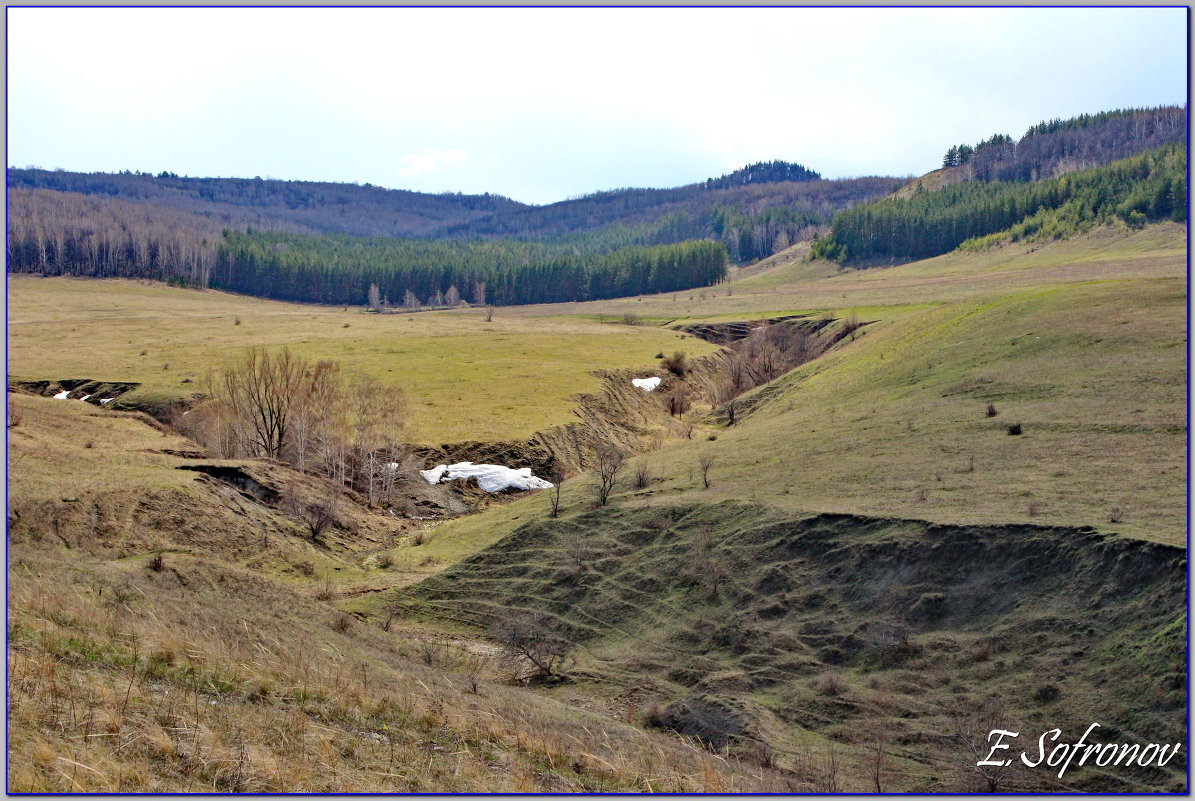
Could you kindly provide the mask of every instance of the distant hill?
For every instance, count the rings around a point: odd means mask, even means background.
[[[243,210],[250,209],[253,216],[282,229],[299,227],[313,231],[361,236],[426,236],[439,228],[499,212],[514,211],[524,205],[499,195],[432,194],[345,183],[228,178],[189,178],[163,172],[157,175],[142,172],[90,173],[9,168],[8,188],[47,189],[165,206],[211,218],[223,218],[236,223],[245,219]]]
[[[722,176],[711,186],[706,182],[670,189],[617,189],[537,207],[533,206],[496,214],[441,230],[441,237],[550,239],[561,237],[583,237],[585,242],[618,238],[623,244],[648,245],[672,243],[691,238],[713,238],[725,245],[733,262],[747,262],[763,258],[819,233],[836,213],[855,204],[884,197],[904,183],[904,178],[870,177],[836,180],[807,179],[770,181],[752,180],[721,185],[731,176]]]
[[[717,179],[672,189],[619,189],[543,206],[528,206],[498,195],[429,194],[364,185],[234,178],[187,178],[168,173],[79,173],[33,169],[8,170],[9,221],[7,247],[9,271],[75,275],[147,277],[205,286],[225,232],[265,230],[291,234],[425,240],[425,246],[399,250],[434,254],[433,240],[516,240],[546,243],[580,257],[600,256],[624,249],[672,245],[701,238],[722,244],[732,262],[750,262],[822,233],[836,211],[888,194],[902,182],[893,178],[862,178],[828,182],[800,165],[773,162],[749,166]],[[439,290],[446,293],[451,282],[446,278]]]

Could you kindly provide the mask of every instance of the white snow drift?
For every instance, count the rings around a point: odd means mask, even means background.
[[[503,466],[463,462],[451,465],[440,465],[428,470],[420,470],[421,475],[431,484],[459,479],[477,478],[480,488],[488,493],[498,492],[509,488],[521,490],[543,489],[551,488],[554,484],[533,476],[529,467],[514,469]],[[392,465],[391,469],[397,469],[397,464]]]
[[[71,390],[64,390],[54,395],[54,399],[67,399],[69,396]]]
[[[658,377],[651,377],[647,378],[638,378],[632,379],[631,383],[635,386],[647,392],[651,392],[658,387],[662,379]]]

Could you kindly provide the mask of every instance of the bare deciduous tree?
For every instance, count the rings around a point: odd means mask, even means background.
[[[716,461],[716,457],[711,454],[705,454],[700,457],[698,461],[702,476],[703,486],[708,489],[711,485],[709,474],[711,468]]]
[[[992,757],[993,733],[999,731],[1020,731],[1018,727],[1013,726],[1002,702],[996,698],[957,705],[952,716],[953,734],[961,746],[960,769],[973,781],[977,780],[984,791],[992,793],[998,792],[1021,772],[1016,760],[999,756],[1010,751],[997,751],[996,756]]]
[[[619,474],[626,464],[626,454],[621,450],[613,446],[607,445],[598,449],[594,462],[595,482],[593,488],[597,505],[601,507],[607,505],[610,497],[617,485]]]
[[[290,488],[282,495],[281,506],[283,511],[306,527],[312,540],[317,541],[326,529],[337,522],[341,500],[341,490],[336,486],[330,483],[320,495],[314,498],[307,498],[294,488]]]
[[[490,634],[503,648],[508,657],[524,660],[536,669],[536,676],[547,677],[558,675],[560,670],[570,662],[572,652],[575,646],[571,638],[565,634],[561,627],[545,616],[537,613],[527,613],[501,619],[491,627]]]
[[[551,510],[550,517],[555,518],[559,517],[559,512],[561,500],[562,484],[565,479],[564,470],[559,464],[555,464],[552,469],[551,474],[551,480],[553,484],[552,490],[549,496],[551,505]]]
[[[229,409],[233,417],[240,425],[240,433],[246,446],[253,455],[280,458],[289,441],[291,426],[306,400],[305,383],[308,377],[308,363],[285,348],[275,354],[258,346],[249,350],[242,361],[227,368],[216,378],[210,381],[209,389],[213,400]]]
[[[444,299],[445,306],[454,307],[454,308],[460,304],[461,298],[459,291],[455,285],[451,285],[445,294]]]

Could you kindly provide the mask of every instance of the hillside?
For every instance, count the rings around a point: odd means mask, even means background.
[[[882,200],[858,205],[836,216],[827,235],[813,243],[813,255],[860,268],[940,255],[960,246],[974,249],[1009,240],[1048,241],[1070,237],[1115,220],[1135,227],[1162,220],[1186,221],[1186,107],[1161,107],[1150,109],[1127,109],[1046,121],[1031,127],[1019,141],[1000,133],[975,145],[950,146],[941,168],[911,182]]]
[[[7,172],[8,189],[36,189],[130,202],[185,212],[233,227],[266,223],[266,227],[363,236],[425,236],[437,228],[501,211],[513,211],[524,205],[497,195],[432,194],[355,184],[250,178],[209,178],[180,176],[167,173],[81,173],[10,167]]]
[[[502,665],[430,638],[368,626],[329,605],[343,577],[387,577],[370,557],[408,537],[418,524],[349,508],[330,534],[315,543],[278,506],[194,467],[243,469],[274,491],[317,492],[317,479],[275,466],[196,460],[194,445],[128,414],[10,392],[9,595],[9,792],[121,792],[704,791],[791,790],[802,786],[790,777],[728,762],[687,743],[541,697],[504,681]]]
[[[388,248],[385,272],[418,270],[429,260],[452,269],[452,276],[425,276],[393,291],[391,300],[399,306],[407,289],[427,304],[453,287],[471,301],[479,274],[569,261],[570,269],[605,273],[598,281],[619,285],[618,268],[587,263],[607,254],[707,239],[721,243],[732,262],[749,262],[819,234],[835,213],[855,203],[880,197],[900,184],[896,179],[872,178],[824,181],[801,166],[777,162],[752,166],[708,182],[674,189],[621,189],[539,207],[525,206],[498,196],[431,195],[370,186],[252,179],[186,178],[168,174],[88,174],[26,169],[8,170],[9,225],[7,235],[8,271],[51,275],[146,278],[209,287],[215,265],[222,257],[226,268],[241,248],[229,246],[228,237],[286,236],[298,250],[361,252]],[[286,290],[258,286],[254,264],[216,285],[267,297],[335,303],[323,286],[325,279],[301,281]],[[509,292],[489,295],[488,302],[523,303],[556,299]],[[678,276],[661,273],[658,281],[633,289],[631,293],[680,285]],[[358,305],[365,302],[369,279],[339,293]],[[560,284],[544,277],[513,275],[493,283]],[[342,271],[354,276],[366,271],[368,256],[347,264]],[[567,297],[608,297],[608,292],[587,290]],[[567,284],[591,283],[590,279],[573,277]],[[470,253],[486,258],[483,271]],[[655,271],[640,260],[634,270]]]
[[[253,343],[290,347],[403,386],[417,439],[451,448],[418,450],[411,468],[502,457],[565,471],[558,519],[550,517],[551,490],[488,501],[461,517],[477,490],[430,487],[411,471],[387,509],[356,497],[322,535],[312,536],[284,498],[320,496],[323,479],[266,460],[209,458],[198,445],[133,412],[10,391],[10,488],[14,789],[509,790],[643,789],[833,791],[978,789],[967,769],[967,732],[994,725],[1075,729],[1098,717],[1106,741],[1184,740],[1185,227],[1174,222],[1143,227],[1104,226],[1061,242],[999,244],[880,270],[850,271],[785,250],[719,288],[611,300],[503,308],[488,322],[479,311],[395,316],[297,306],[145,282],[12,278],[11,359],[30,390],[53,395],[66,378],[107,380],[78,392],[125,390],[120,406],[155,410]],[[748,354],[782,330],[818,332],[824,353],[732,401],[719,394],[734,360],[701,336],[741,337]],[[1182,789],[1185,754],[1163,768],[1011,774],[1000,779],[1008,789],[1134,791]],[[569,647],[558,676],[538,679],[524,658],[506,658],[498,621],[532,619]],[[592,461],[603,438],[633,452],[606,506],[594,509]],[[688,369],[674,375],[654,355],[687,350]],[[661,376],[658,395],[630,386],[631,376]],[[448,493],[408,506],[414,491]],[[81,717],[97,738],[74,740]],[[668,414],[677,397],[691,398],[689,410]]]

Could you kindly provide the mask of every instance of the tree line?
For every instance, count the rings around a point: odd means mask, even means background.
[[[476,303],[503,305],[588,300],[686,289],[714,284],[726,278],[727,254],[721,244],[700,240],[650,247],[628,247],[605,253],[583,253],[572,247],[517,240],[470,242],[386,238],[314,237],[263,231],[227,232],[211,275],[211,286],[274,299],[332,304],[378,304],[413,308],[442,304],[449,295]]]
[[[965,144],[951,146],[944,155],[942,167],[970,166],[971,177],[976,180],[1027,181],[1053,177],[1066,172],[1098,166],[1150,149],[1174,142],[1185,142],[1187,129],[1185,106],[1123,109],[1046,121],[1033,126],[1017,141],[1005,134],[997,134],[973,146]]]
[[[965,242],[1004,231],[1032,218],[1038,222],[1022,228],[1019,235],[1048,233],[1059,237],[1076,233],[1088,224],[1119,218],[1131,224],[1142,224],[1148,220],[1186,220],[1186,149],[1185,144],[1172,144],[1100,167],[1037,182],[963,182],[932,192],[923,191],[850,209],[835,217],[828,235],[814,242],[813,257],[842,261],[925,258],[948,252]]]
[[[122,277],[147,278],[194,286],[206,286],[224,230],[219,222],[168,207],[146,205],[65,192],[19,189],[8,189],[7,267],[10,272],[97,277]]]

